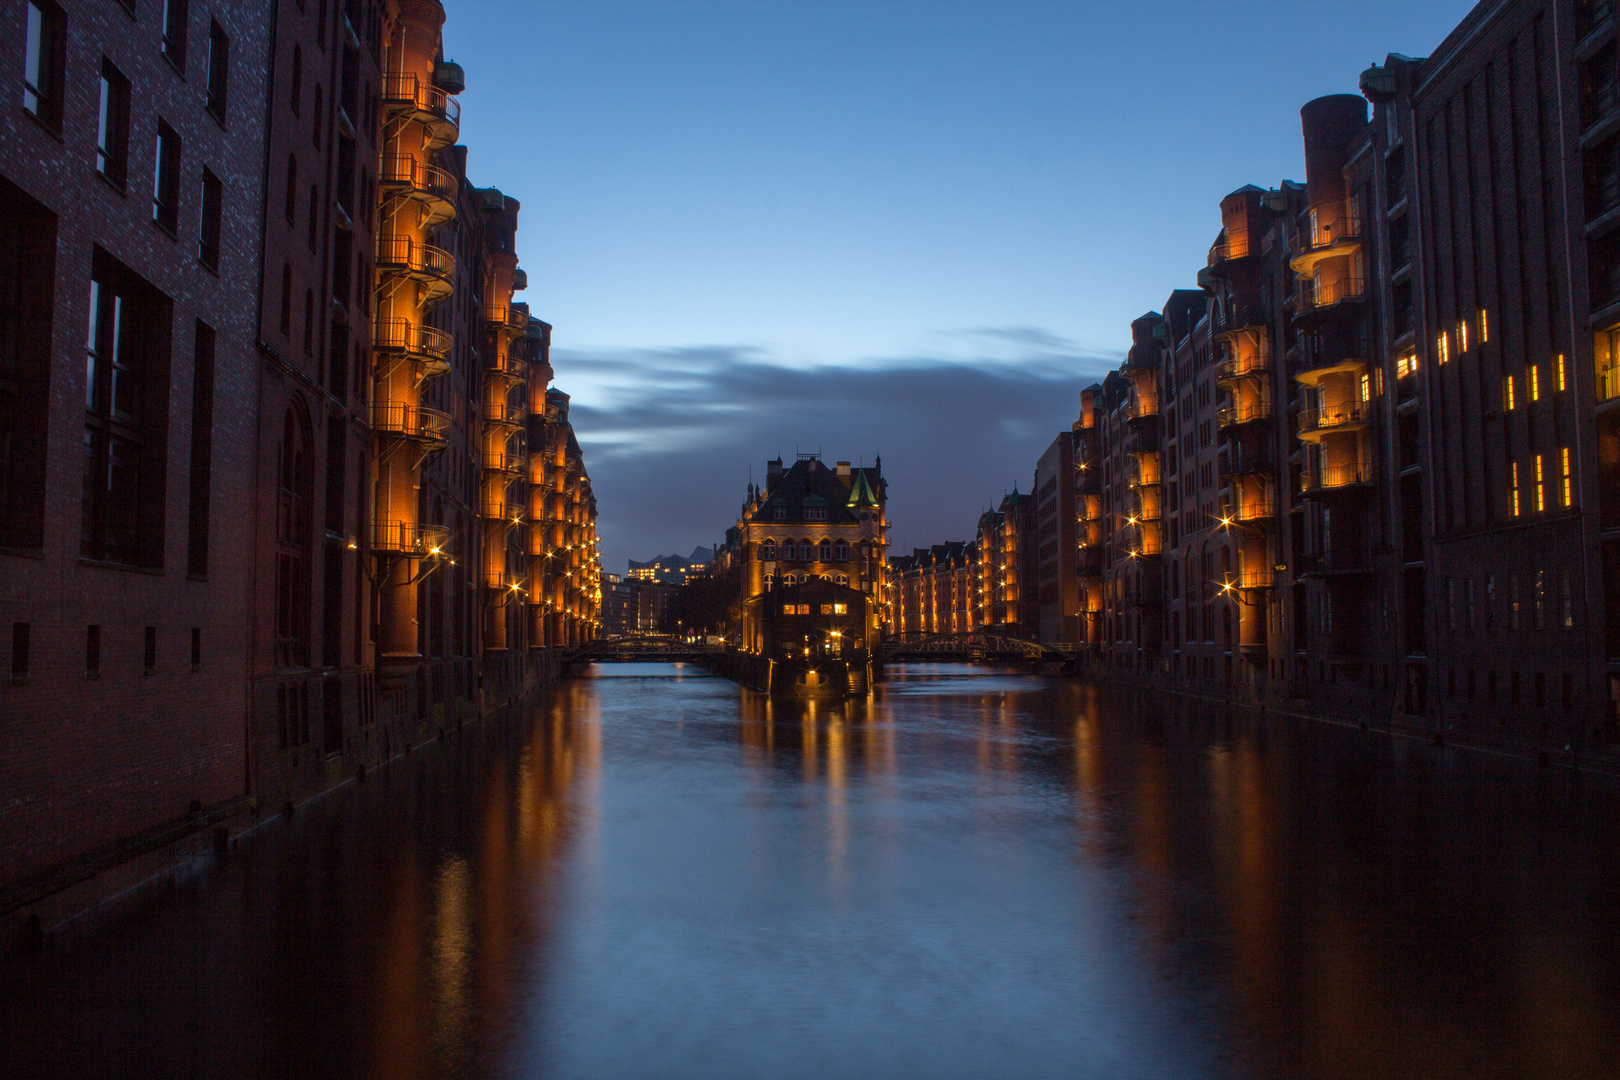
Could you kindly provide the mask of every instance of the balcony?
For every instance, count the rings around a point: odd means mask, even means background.
[[[420,303],[425,305],[435,303],[450,295],[453,290],[455,259],[451,253],[435,246],[415,241],[407,237],[379,237],[376,246],[376,269],[385,275],[413,280],[421,286]]]
[[[1228,384],[1242,379],[1251,378],[1257,379],[1271,370],[1269,350],[1262,348],[1256,348],[1246,353],[1233,355],[1230,349],[1227,357],[1215,366],[1214,378],[1217,384]]]
[[[425,215],[424,227],[426,231],[432,231],[455,217],[458,186],[456,178],[446,170],[419,161],[409,155],[394,155],[383,159],[379,183],[385,192],[417,201],[422,204]]]
[[[524,509],[522,505],[503,496],[495,497],[487,496],[480,501],[480,514],[483,518],[516,524],[521,521]],[[487,460],[484,467],[489,468]]]
[[[1126,408],[1126,418],[1128,423],[1135,425],[1158,420],[1160,413],[1159,403],[1156,396],[1145,399],[1133,396]]]
[[[510,385],[518,385],[528,382],[529,364],[508,351],[505,355],[497,355],[491,365],[486,369],[486,374],[490,379],[504,382]]]
[[[422,125],[426,134],[428,150],[433,151],[452,145],[459,136],[459,102],[443,90],[423,81],[413,74],[391,73],[382,77],[381,102],[388,119],[404,118]]]
[[[1370,342],[1363,337],[1355,336],[1324,342],[1319,335],[1301,335],[1298,354],[1293,364],[1293,377],[1300,385],[1317,386],[1326,378],[1336,374],[1360,374],[1366,372],[1371,351]]]
[[[520,475],[525,471],[526,461],[525,456],[502,449],[494,451],[484,451],[481,456],[481,464],[484,471],[516,475]]]
[[[1228,445],[1226,454],[1218,459],[1218,475],[1224,483],[1235,477],[1271,475],[1275,472],[1272,449],[1267,442],[1251,447],[1242,442],[1234,442]]]
[[[1229,520],[1241,523],[1269,523],[1276,518],[1276,503],[1275,492],[1269,489],[1257,491],[1244,491],[1231,508]]]
[[[374,553],[397,554],[418,557],[435,557],[446,551],[449,538],[449,527],[441,525],[431,525],[399,521],[380,521],[373,524],[371,531],[371,548]]]
[[[1207,265],[1218,273],[1230,268],[1228,265],[1247,258],[1253,253],[1247,232],[1235,233],[1223,230],[1223,236],[1209,249]]]
[[[485,316],[486,325],[493,330],[504,332],[514,341],[526,337],[529,320],[527,312],[513,305],[503,307],[493,307],[486,309]]]
[[[441,450],[448,447],[451,417],[444,412],[426,407],[379,401],[372,406],[372,426],[377,433],[392,435],[420,445],[430,450]]]
[[[520,576],[517,572],[504,568],[486,567],[483,574],[483,584],[487,589],[504,591],[510,593],[525,593],[526,576]]]
[[[1364,278],[1348,276],[1318,285],[1308,280],[1300,282],[1299,290],[1295,299],[1293,318],[1296,323],[1314,322],[1337,314],[1360,310],[1365,300],[1365,282]]]
[[[1235,401],[1221,407],[1217,413],[1217,427],[1222,430],[1269,419],[1273,414],[1271,403],[1268,398],[1257,396],[1247,401]]]
[[[440,376],[449,373],[452,336],[443,330],[402,319],[377,319],[373,327],[373,348],[381,353],[401,354],[417,364],[424,379]]]
[[[1324,494],[1339,492],[1358,492],[1366,490],[1373,480],[1370,463],[1340,466],[1320,466],[1313,469],[1306,469],[1301,475],[1301,490],[1304,495],[1319,497]]]
[[[1307,229],[1301,233],[1301,251],[1290,262],[1290,267],[1297,275],[1308,276],[1312,274],[1316,265],[1326,259],[1350,256],[1360,250],[1361,222],[1357,216],[1336,208],[1319,208],[1309,212]]]
[[[482,406],[482,418],[486,423],[515,430],[523,427],[527,414],[526,408],[504,400],[485,402]]]
[[[1246,568],[1227,577],[1223,583],[1223,590],[1247,590],[1271,588],[1275,583],[1275,571],[1269,566],[1259,568]]]
[[[1330,552],[1305,554],[1298,557],[1297,566],[1299,576],[1307,578],[1325,578],[1366,575],[1372,572],[1369,554],[1364,551],[1335,550]]]
[[[1352,400],[1335,404],[1307,408],[1299,413],[1299,436],[1303,441],[1319,442],[1327,435],[1358,430],[1367,426],[1372,420],[1372,407],[1370,402]]]

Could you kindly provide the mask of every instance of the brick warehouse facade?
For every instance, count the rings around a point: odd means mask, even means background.
[[[186,859],[285,804],[309,797],[555,675],[554,645],[589,640],[598,622],[593,498],[563,397],[550,389],[549,328],[512,297],[527,284],[516,258],[517,201],[468,183],[455,99],[463,75],[438,49],[444,10],[433,0],[282,3],[252,15],[231,5],[32,2],[5,8],[6,64],[21,92],[0,110],[0,612],[10,642],[11,676],[0,697],[0,931],[55,923]],[[548,621],[551,596],[569,614]]]
[[[1096,669],[1160,684],[1374,720],[1474,742],[1572,754],[1615,738],[1614,704],[1620,671],[1620,416],[1615,341],[1620,339],[1620,231],[1620,82],[1612,4],[1481,3],[1429,59],[1391,58],[1363,74],[1364,96],[1323,97],[1302,109],[1307,182],[1238,190],[1221,202],[1221,228],[1197,284],[1135,323],[1126,363],[1083,394],[1076,455],[1079,569],[1075,582]]]

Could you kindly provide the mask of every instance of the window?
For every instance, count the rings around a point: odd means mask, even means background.
[[[46,498],[44,470],[38,464],[46,458],[46,421],[52,383],[49,373],[54,349],[52,309],[57,241],[55,216],[19,189],[0,178],[0,546],[35,549],[43,546]]]
[[[229,55],[229,38],[217,21],[211,19],[205,107],[221,124],[225,124],[228,87]]]
[[[1534,455],[1535,489],[1535,508],[1537,512],[1545,512],[1545,491],[1543,455]]]
[[[1570,448],[1566,447],[1561,450],[1561,498],[1563,507],[1573,507],[1572,471],[1571,454]]]
[[[1519,574],[1508,574],[1509,610],[1509,630],[1517,630],[1521,628],[1521,622],[1520,617],[1521,609],[1519,583]]]
[[[202,631],[200,627],[191,627],[190,663],[193,672],[200,671],[202,663]]]
[[[847,561],[850,557],[850,551],[846,542],[841,540],[835,545],[833,558],[837,561]]]
[[[1465,580],[1465,599],[1466,607],[1465,611],[1466,627],[1469,632],[1473,632],[1477,627],[1477,595],[1476,580],[1471,577]]]
[[[1494,574],[1488,574],[1485,579],[1485,625],[1487,629],[1494,629],[1495,623],[1496,578]]]
[[[1574,623],[1572,585],[1570,569],[1566,564],[1558,568],[1558,582],[1560,606],[1559,624],[1562,629],[1573,630]]]
[[[1539,401],[1539,365],[1530,365],[1528,373],[1527,387],[1530,401],[1533,402]]]
[[[774,561],[776,558],[776,546],[773,540],[766,540],[761,543],[760,552],[760,557],[762,561]]]
[[[1518,462],[1513,462],[1510,470],[1511,482],[1511,514],[1515,517],[1520,516],[1521,508],[1520,504],[1519,473]]]
[[[1581,66],[1582,127],[1588,127],[1607,116],[1620,102],[1620,68],[1617,64],[1616,46],[1611,42]]]
[[[26,5],[26,29],[23,90],[23,105],[26,111],[54,131],[59,127],[61,118],[65,38],[63,13],[60,8],[46,0],[30,0]]]
[[[1479,340],[1482,345],[1488,341],[1488,314],[1486,308],[1482,307],[1478,309],[1478,314]]]
[[[1620,135],[1608,139],[1598,146],[1584,153],[1585,175],[1586,211],[1588,220],[1594,219],[1620,206]]]
[[[1555,360],[1555,371],[1556,387],[1559,392],[1565,391],[1567,387],[1565,368],[1565,359],[1563,354],[1558,354]]]
[[[312,117],[312,138],[314,145],[318,148],[321,144],[321,133],[324,104],[323,88],[321,84],[317,83],[314,94]]]
[[[819,543],[819,561],[824,562],[832,561],[832,545],[830,540],[824,539]]]
[[[281,334],[285,337],[290,337],[291,331],[291,308],[293,287],[292,282],[292,269],[289,262],[283,267],[279,327]]]
[[[847,575],[843,574],[839,574],[834,577],[835,584],[848,587],[849,579]],[[843,614],[844,604],[836,605],[837,613]]]
[[[777,506],[773,508],[773,519],[779,521],[786,520],[787,514],[786,508],[782,506]]]
[[[1536,630],[1545,629],[1545,609],[1546,575],[1544,570],[1538,569],[1533,572],[1532,608],[1533,616],[1533,625]]]
[[[162,23],[162,50],[164,56],[183,72],[185,63],[185,58],[188,15],[188,0],[163,0]]]
[[[277,474],[277,515],[276,634],[275,645],[276,663],[281,666],[308,666],[309,657],[309,572],[310,524],[313,478],[313,445],[308,420],[296,404],[285,413]]]
[[[31,634],[31,624],[26,622],[14,622],[12,632],[11,679],[13,683],[21,683],[26,681],[29,673]]]
[[[214,329],[198,320],[195,330],[193,391],[191,429],[187,570],[189,574],[201,576],[208,573],[208,550],[210,526],[212,433],[216,334]]]
[[[199,244],[198,258],[205,266],[217,271],[219,267],[222,217],[222,184],[218,177],[205,167],[202,174]]]
[[[284,212],[287,223],[291,225],[296,223],[297,185],[298,166],[296,156],[290,154],[287,163],[284,208]]]
[[[129,83],[111,63],[104,60],[100,80],[100,95],[97,130],[96,171],[121,191],[125,187],[127,176],[129,117]]]
[[[289,102],[291,110],[295,116],[300,115],[301,111],[301,90],[303,61],[300,47],[295,46],[292,63],[290,83],[290,97]]]
[[[101,626],[93,624],[87,626],[85,659],[86,673],[88,678],[99,678],[101,666]]]
[[[825,507],[806,507],[804,513],[804,519],[808,521],[825,521],[827,518],[827,512]]]
[[[168,301],[98,250],[93,262],[86,353],[84,476],[81,529],[81,554],[87,558],[134,565],[157,565],[161,561],[166,393],[168,382],[167,330],[170,319]],[[147,409],[148,387],[159,388],[151,397],[158,407]]]
[[[1516,406],[1514,380],[1512,375],[1505,375],[1503,381],[1503,410],[1510,412],[1514,410]]]
[[[1457,598],[1454,579],[1447,578],[1445,583],[1447,610],[1446,615],[1448,631],[1456,632],[1457,628]]]
[[[172,235],[178,228],[181,141],[177,133],[165,122],[159,119],[156,140],[152,220]]]
[[[149,676],[155,674],[157,665],[157,628],[153,626],[146,626],[144,634],[144,674]]]
[[[313,289],[306,289],[304,309],[303,340],[303,348],[306,355],[313,354],[315,319],[315,298]]]

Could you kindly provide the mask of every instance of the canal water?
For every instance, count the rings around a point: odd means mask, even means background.
[[[871,698],[842,705],[783,705],[687,666],[602,665],[498,720],[471,727],[309,807],[73,951],[0,968],[0,1074],[9,1077],[356,1077],[761,1078],[1616,1077],[1620,1064],[1620,782],[1356,730],[1271,718],[978,666],[901,667]]]

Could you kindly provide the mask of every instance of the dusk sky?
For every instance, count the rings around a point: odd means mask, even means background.
[[[1190,287],[1219,226],[1218,200],[1237,186],[1303,178],[1298,108],[1313,96],[1356,91],[1359,72],[1390,52],[1425,56],[1473,5],[1461,0],[1256,3],[563,3],[450,0],[445,52],[467,68],[462,130],[473,180],[521,199],[519,246],[532,312],[554,324],[555,386],[567,392],[599,503],[604,568],[720,541],[767,457],[820,449],[827,461],[884,458],[895,552],[970,535],[978,514],[1015,486],[1027,491],[1037,456],[1077,415],[1077,392],[1120,361],[1133,317],[1159,308],[1171,288]]]

